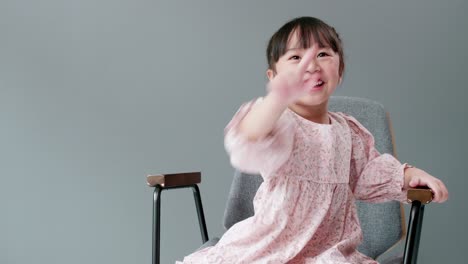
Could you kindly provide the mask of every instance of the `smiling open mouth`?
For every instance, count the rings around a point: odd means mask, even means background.
[[[320,87],[325,83],[321,80],[319,80],[315,83],[314,88],[316,87]]]
[[[325,83],[320,79],[316,82],[315,82],[314,86],[311,89],[311,91],[321,90]]]

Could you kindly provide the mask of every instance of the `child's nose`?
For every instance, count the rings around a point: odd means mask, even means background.
[[[312,59],[308,65],[306,70],[311,73],[316,72],[320,70],[320,68],[316,60],[314,59]]]

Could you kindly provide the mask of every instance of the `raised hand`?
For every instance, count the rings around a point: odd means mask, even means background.
[[[313,47],[308,49],[304,54],[300,61],[295,68],[291,68],[280,72],[275,76],[271,79],[267,86],[267,91],[276,93],[289,104],[294,102],[303,96],[307,94],[310,89],[315,85],[311,83],[314,81],[311,77],[310,79],[310,74],[306,74],[309,66],[312,61],[315,54],[318,48],[316,44]]]

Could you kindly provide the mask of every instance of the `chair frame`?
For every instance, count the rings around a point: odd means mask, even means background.
[[[152,264],[160,264],[160,226],[161,204],[161,194],[163,190],[187,188],[192,188],[194,196],[203,243],[207,242],[209,238],[198,184],[201,183],[201,172],[191,172],[187,173],[164,174],[156,175],[151,175],[147,176],[147,183],[150,187],[154,187],[153,204],[153,244],[152,249],[153,255]],[[407,200],[412,204],[408,224],[408,230],[406,236],[406,241],[403,260],[405,264],[417,264],[417,258],[425,205],[431,202],[433,197],[432,190],[425,188],[413,188],[408,190]]]
[[[147,175],[147,183],[150,187],[154,187],[153,198],[153,228],[152,239],[153,243],[152,250],[152,264],[160,264],[160,254],[161,208],[161,195],[163,190],[190,188],[193,190],[193,194],[196,207],[201,234],[203,243],[208,242],[209,238],[201,198],[200,191],[197,184],[201,182],[201,172],[193,172],[191,173],[184,173],[160,175]]]

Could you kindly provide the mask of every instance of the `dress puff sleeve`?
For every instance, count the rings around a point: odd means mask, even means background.
[[[352,145],[350,176],[350,185],[356,199],[375,203],[395,200],[403,202],[406,201],[406,191],[403,190],[404,180],[404,172],[405,164],[401,164],[395,157],[389,154],[381,154],[375,149],[374,142],[374,138],[368,130],[353,117],[346,116],[351,131]]]
[[[269,176],[273,172],[280,168],[281,165],[284,164],[291,154],[294,138],[294,125],[291,119],[288,119],[284,112],[280,118],[279,118],[270,134],[264,138],[253,141],[249,139],[239,131],[239,125],[241,121],[252,108],[256,104],[261,102],[264,98],[259,98],[242,105],[228,124],[224,131],[225,136],[224,141],[225,147],[227,152],[230,157],[230,161],[233,167],[243,172],[255,174],[260,173],[264,178]]]

